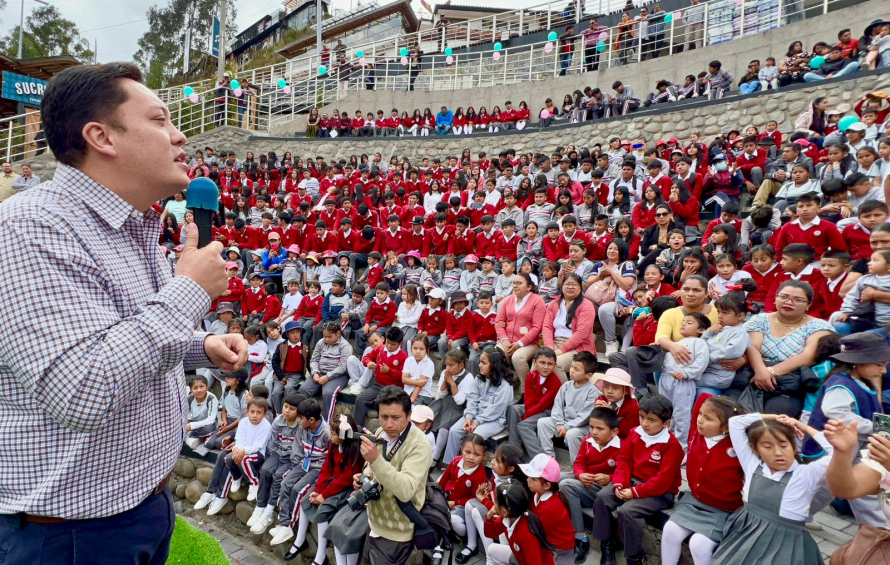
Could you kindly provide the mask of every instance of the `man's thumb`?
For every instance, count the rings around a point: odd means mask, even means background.
[[[197,249],[198,245],[199,237],[199,231],[197,226],[194,222],[186,225],[186,238],[183,251],[186,251],[190,249]]]

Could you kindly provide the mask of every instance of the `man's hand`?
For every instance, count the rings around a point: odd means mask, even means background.
[[[358,473],[353,475],[353,486],[354,490],[358,490],[361,488],[362,484],[362,473]]]
[[[175,276],[184,276],[193,280],[208,294],[211,300],[217,299],[228,286],[228,279],[225,269],[225,261],[222,256],[223,246],[221,242],[215,241],[200,249],[197,248],[199,235],[197,225],[193,223],[186,227],[186,241],[175,269]]]
[[[374,463],[381,455],[377,445],[366,437],[362,437],[360,450],[363,457],[368,463]]]
[[[211,363],[224,370],[231,371],[236,371],[246,364],[248,353],[248,344],[242,335],[238,334],[223,334],[221,335],[208,335],[204,341],[204,351]]]

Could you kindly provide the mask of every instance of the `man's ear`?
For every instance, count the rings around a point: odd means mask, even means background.
[[[114,142],[110,136],[111,130],[109,125],[96,122],[90,122],[85,124],[82,130],[82,134],[84,141],[88,147],[101,154],[112,159],[117,156],[117,152],[114,146]]]

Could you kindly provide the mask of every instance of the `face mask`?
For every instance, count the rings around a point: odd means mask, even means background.
[[[724,161],[720,161],[715,164],[715,168],[718,172],[722,172],[726,170],[727,168],[727,163]]]

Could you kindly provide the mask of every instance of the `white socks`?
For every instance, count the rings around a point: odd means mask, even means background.
[[[309,525],[309,520],[305,512],[300,512],[298,522],[298,526],[294,543],[294,547],[300,547],[305,541]]]
[[[334,548],[337,565],[357,565],[359,557],[359,553],[349,554],[342,554],[335,546]]]
[[[327,541],[325,534],[328,527],[328,522],[322,522],[317,524],[318,536],[318,547],[316,556],[314,560],[315,563],[324,563],[326,555]]]

